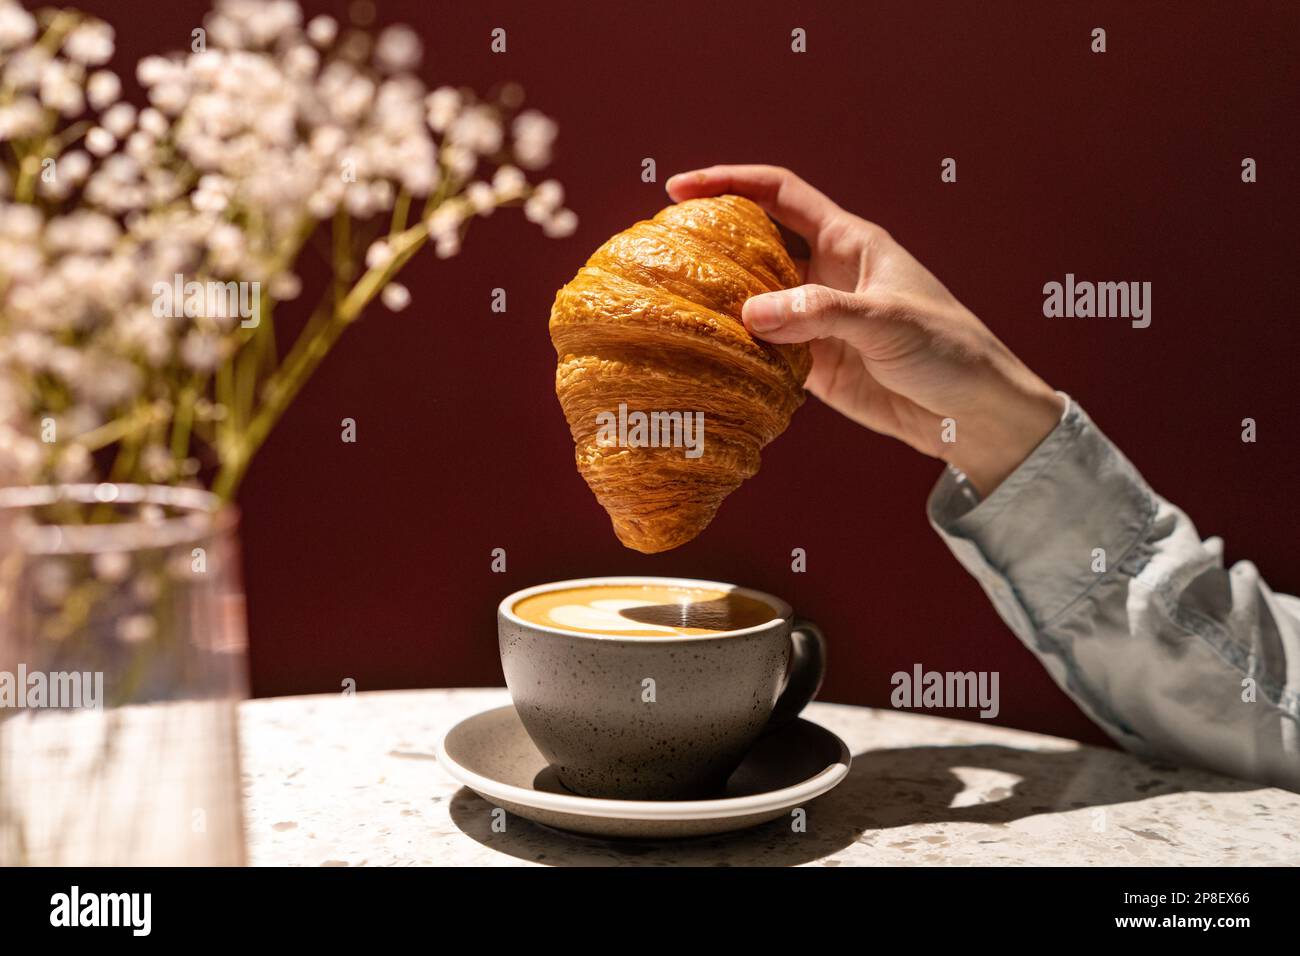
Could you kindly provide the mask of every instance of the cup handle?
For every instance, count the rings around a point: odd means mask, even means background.
[[[823,633],[816,624],[808,620],[796,617],[792,622],[790,634],[791,648],[791,665],[785,685],[777,700],[765,731],[769,732],[791,723],[816,695],[824,678],[826,658],[826,643]]]

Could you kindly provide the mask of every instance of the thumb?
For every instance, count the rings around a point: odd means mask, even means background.
[[[772,343],[801,343],[823,338],[834,337],[851,341],[859,337],[867,309],[857,296],[817,284],[808,284],[791,289],[763,294],[749,298],[743,305],[742,318],[747,329],[756,336]]]

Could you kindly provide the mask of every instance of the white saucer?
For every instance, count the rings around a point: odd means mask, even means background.
[[[659,839],[715,834],[748,828],[783,816],[836,786],[848,773],[852,756],[842,740],[822,726],[801,719],[761,738],[729,780],[724,795],[716,799],[681,801],[639,801],[581,797],[565,790],[527,733],[512,706],[508,705],[476,714],[453,726],[436,745],[437,759],[447,773],[491,804],[543,825],[597,836]]]

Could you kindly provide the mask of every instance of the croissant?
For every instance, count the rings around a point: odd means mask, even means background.
[[[807,345],[774,345],[752,338],[740,320],[742,305],[749,296],[791,287],[798,282],[797,272],[773,224],[755,203],[734,195],[684,201],[608,239],[556,295],[548,328],[558,356],[556,391],[574,440],[578,469],[609,516],[621,543],[645,554],[666,551],[692,540],[708,525],[725,497],[760,468],[760,450],[784,430],[804,398],[803,385],[812,363]]]

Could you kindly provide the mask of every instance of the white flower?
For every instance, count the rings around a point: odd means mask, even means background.
[[[76,482],[85,478],[90,472],[93,465],[93,458],[84,446],[73,444],[67,448],[57,461],[55,472],[56,479],[61,482]]]
[[[476,106],[460,113],[447,131],[448,142],[482,155],[490,155],[499,151],[503,142],[503,131],[495,114],[490,108],[483,106]]]
[[[538,185],[525,203],[524,209],[525,215],[531,222],[541,223],[547,220],[559,207],[563,201],[563,190],[559,183],[553,180],[548,180]]]
[[[320,47],[325,47],[332,43],[337,36],[338,24],[332,17],[325,15],[320,15],[315,17],[308,23],[306,33],[311,42]]]
[[[578,222],[576,214],[571,210],[564,209],[557,212],[542,223],[543,231],[546,236],[553,238],[561,238],[571,235],[576,229]]]
[[[476,167],[478,160],[473,152],[463,147],[456,145],[450,145],[443,148],[441,152],[441,161],[456,178],[463,179],[472,174]]]
[[[114,51],[114,30],[109,24],[98,20],[87,20],[73,29],[64,42],[63,50],[71,60],[88,65],[99,65],[110,60]]]
[[[465,196],[469,203],[478,214],[485,216],[490,215],[495,208],[497,197],[491,185],[481,181],[477,181],[470,184],[465,191]]]
[[[50,249],[57,252],[74,251],[85,253],[108,252],[120,237],[121,231],[116,221],[108,216],[89,210],[82,209],[48,221],[45,232],[45,242]]]
[[[72,117],[84,112],[85,100],[79,77],[72,64],[57,60],[50,60],[43,68],[40,79],[40,100],[48,108],[57,111],[65,117]]]
[[[179,114],[187,103],[188,93],[184,85],[177,83],[163,83],[150,88],[148,94],[150,103],[164,114],[174,116]]]
[[[107,130],[101,127],[94,127],[86,133],[85,140],[87,150],[94,155],[102,157],[113,151],[117,144],[116,138]]]
[[[211,372],[247,344],[231,317],[154,313],[153,281],[180,275],[212,282],[257,281],[278,302],[306,292],[298,273],[304,232],[316,217],[378,218],[402,197],[439,196],[439,205],[426,220],[434,253],[443,259],[458,253],[470,218],[525,198],[525,213],[549,235],[568,235],[577,224],[556,182],[532,189],[523,174],[549,156],[555,124],[533,110],[511,121],[522,91],[504,91],[490,104],[449,86],[430,92],[410,69],[420,57],[420,39],[406,27],[390,27],[373,44],[365,34],[319,16],[306,25],[295,0],[218,0],[206,19],[207,50],[142,59],[134,72],[150,105],[138,113],[122,97],[122,79],[101,65],[112,52],[112,31],[88,19],[55,50],[32,43],[40,25],[11,0],[0,0],[0,141],[52,134],[75,148],[54,153],[56,175],[36,178],[42,205],[14,204],[12,163],[0,163],[0,309],[0,467],[7,482],[14,466],[34,480],[95,478],[96,455],[74,447],[78,436],[122,419],[139,402],[173,401],[192,371]],[[131,480],[198,482],[199,460],[186,448],[174,462],[165,439],[145,442]],[[195,403],[196,424],[218,421],[228,411],[212,400],[211,379]],[[379,301],[394,312],[411,306],[407,286],[389,281],[380,292]],[[386,270],[395,254],[385,238],[366,250],[366,268]],[[60,443],[37,441],[38,423],[51,416],[58,425]],[[80,145],[75,121],[89,106],[93,112]],[[54,203],[76,203],[71,214],[44,212]]]
[[[224,356],[223,343],[218,336],[192,329],[185,338],[180,348],[180,358],[185,365],[197,371],[213,371]]]
[[[131,399],[137,394],[141,383],[140,370],[132,363],[108,354],[89,353],[82,362],[76,380],[70,383],[75,394],[90,404],[105,408],[113,407]]]
[[[152,481],[159,482],[164,482],[170,479],[174,471],[174,463],[170,450],[161,444],[150,444],[141,451],[141,465]],[[138,596],[147,599],[147,594],[140,594],[141,590],[148,592],[149,586],[146,582],[154,581],[153,577],[142,577],[137,580],[135,589]]]
[[[554,121],[535,110],[527,110],[517,116],[513,122],[514,154],[518,162],[527,169],[538,169],[548,164],[551,159],[552,147],[557,134],[557,126]]]
[[[87,96],[91,105],[97,110],[103,110],[117,101],[121,93],[121,83],[119,77],[114,73],[108,70],[99,70],[91,75],[87,84]]]
[[[34,240],[39,236],[43,223],[40,212],[33,207],[25,204],[0,205],[0,235],[18,241],[29,242]]]
[[[229,203],[234,187],[230,181],[219,175],[207,174],[200,178],[197,189],[191,197],[191,202],[195,209],[205,213],[218,214],[224,211]],[[226,230],[225,235],[229,237],[231,233]]]
[[[546,206],[553,209],[559,207],[565,197],[562,185],[554,179],[541,182],[534,190],[533,197]]]
[[[72,184],[80,184],[90,172],[91,166],[91,160],[86,152],[79,150],[71,150],[60,157],[56,163],[57,176],[60,180]]]
[[[24,47],[11,54],[6,54],[6,60],[3,64],[3,76],[7,84],[19,91],[30,91],[37,88],[46,65],[54,58],[45,47],[37,45]]]
[[[120,641],[130,644],[137,644],[151,640],[155,635],[157,626],[155,620],[151,615],[142,613],[124,616],[118,621],[116,626],[117,636]]]
[[[166,81],[174,77],[177,71],[177,65],[172,61],[162,56],[152,55],[141,59],[137,65],[136,74],[138,82],[145,86],[152,86]]]
[[[130,571],[131,565],[130,557],[126,554],[121,552],[103,552],[95,555],[92,561],[93,572],[98,579],[107,583],[117,583],[123,580]]]
[[[58,559],[51,558],[40,562],[34,569],[33,583],[37,594],[44,600],[50,603],[62,603],[71,585],[71,570],[66,562]]]
[[[449,128],[459,112],[462,102],[462,95],[455,89],[448,87],[440,87],[434,91],[426,98],[427,122],[432,131],[441,133]]]
[[[430,215],[427,221],[428,228],[431,236],[440,241],[447,236],[456,236],[460,227],[464,223],[465,213],[460,204],[448,201],[442,204]]]
[[[368,269],[383,269],[392,261],[393,253],[388,243],[384,240],[380,239],[371,244],[366,253],[365,262]]]
[[[499,202],[506,202],[523,197],[527,184],[524,175],[518,168],[510,165],[502,165],[493,176],[492,187]]]
[[[134,127],[136,116],[136,110],[130,103],[120,102],[111,106],[101,117],[101,125],[119,140],[128,136]]]
[[[438,258],[446,259],[455,255],[459,252],[461,245],[458,235],[454,234],[447,234],[439,237],[436,243],[435,251]]]
[[[309,197],[306,207],[310,215],[318,219],[325,219],[330,218],[335,214],[338,204],[338,198],[325,192],[316,192]]]
[[[418,65],[422,56],[422,46],[418,36],[408,27],[397,25],[386,28],[380,35],[375,48],[375,62],[387,72],[397,72],[411,69]]]
[[[410,304],[411,298],[409,291],[405,286],[395,282],[391,282],[381,291],[381,298],[383,305],[393,312],[399,312],[403,310]]]
[[[169,127],[167,119],[158,110],[147,108],[139,113],[138,121],[139,129],[155,138],[161,138],[166,135]]]
[[[0,107],[0,140],[11,140],[29,137],[39,133],[44,123],[44,112],[40,104],[29,96],[23,96],[7,107]]]
[[[295,273],[283,272],[276,275],[271,281],[269,291],[272,297],[278,301],[290,301],[297,298],[301,294],[302,288],[302,281]]]
[[[34,18],[16,3],[5,2],[0,4],[0,50],[12,49],[26,43],[34,37],[36,32],[36,23]]]
[[[315,49],[309,46],[300,44],[293,47],[284,55],[286,72],[294,78],[300,80],[309,78],[315,74],[319,64],[319,56]]]

